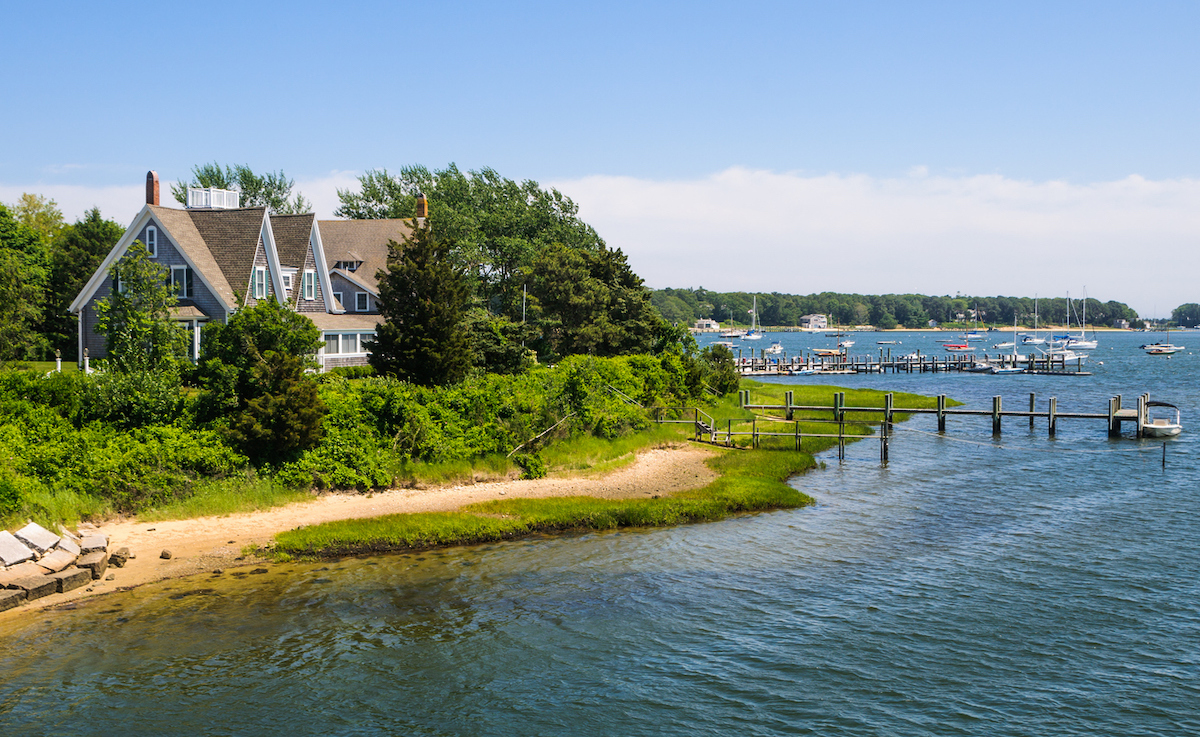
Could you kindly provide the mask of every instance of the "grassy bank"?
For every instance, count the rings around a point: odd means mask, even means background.
[[[812,454],[833,446],[834,438],[811,437],[804,440],[804,452],[781,448],[791,445],[790,439],[765,439],[759,451],[722,450],[709,463],[721,476],[703,488],[655,499],[608,500],[589,497],[495,500],[467,506],[456,512],[403,514],[326,523],[277,534],[275,554],[281,557],[332,557],[354,554],[412,550],[495,541],[548,532],[661,526],[716,520],[740,513],[802,507],[813,500],[787,484],[789,478],[816,465]],[[687,425],[665,425],[608,442],[592,438],[574,438],[542,453],[559,473],[612,467],[622,459],[631,459],[637,450],[691,435]],[[782,403],[785,391],[794,390],[796,404],[827,404],[837,387],[796,386],[744,381],[742,386],[750,390],[752,403]],[[716,419],[748,420],[755,416],[727,397],[706,410]],[[848,405],[882,408],[884,393],[871,390],[846,390]],[[802,432],[825,434],[832,431],[817,412],[801,418]],[[849,431],[860,436],[872,433],[869,421],[879,422],[883,414],[874,412],[857,417],[863,424],[849,424]],[[903,393],[895,398],[900,406],[931,407],[934,399]]]
[[[277,534],[275,553],[281,557],[324,557],[407,550],[497,541],[539,533],[573,530],[605,530],[626,527],[651,527],[715,520],[739,513],[800,507],[812,502],[811,498],[789,486],[785,480],[815,464],[810,454],[794,452],[747,453],[728,449],[709,462],[723,476],[702,489],[655,499],[610,500],[589,497],[495,500],[466,506],[459,512],[404,514],[326,523]]]

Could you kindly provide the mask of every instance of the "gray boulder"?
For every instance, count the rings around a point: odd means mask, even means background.
[[[106,551],[108,543],[106,536],[98,533],[92,533],[84,536],[80,544],[81,552],[85,554],[98,551]]]
[[[0,588],[10,588],[13,582],[23,578],[41,576],[50,572],[34,562],[28,561],[0,572]]]
[[[82,551],[75,539],[66,535],[63,535],[57,544],[57,549],[66,551],[76,556],[80,555]]]
[[[56,593],[58,590],[58,582],[49,576],[34,576],[17,580],[9,587],[25,592],[27,600],[33,600]]]
[[[96,551],[84,555],[76,561],[76,565],[82,569],[88,569],[91,573],[92,579],[97,580],[101,578],[107,568],[108,559],[106,553],[102,551]]]
[[[24,590],[0,590],[0,612],[13,608],[24,602],[27,596]]]
[[[46,578],[54,580],[56,583],[58,593],[63,593],[86,585],[92,580],[90,570],[72,567],[46,576]]]
[[[125,563],[130,559],[131,555],[128,547],[120,547],[110,554],[109,562],[113,567],[120,568],[124,567]]]
[[[52,572],[61,571],[74,563],[78,556],[65,550],[56,549],[45,556],[38,561],[38,565],[43,567]]]
[[[32,522],[14,534],[16,538],[40,554],[44,554],[55,547],[59,540],[59,536]]]
[[[34,559],[34,552],[27,546],[12,534],[6,531],[0,530],[0,562],[5,566],[13,566]]]

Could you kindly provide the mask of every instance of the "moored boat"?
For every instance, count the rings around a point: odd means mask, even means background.
[[[1182,431],[1179,408],[1172,404],[1159,401],[1149,401],[1146,403],[1147,409],[1147,420],[1143,427],[1143,436],[1159,438],[1179,435]]]

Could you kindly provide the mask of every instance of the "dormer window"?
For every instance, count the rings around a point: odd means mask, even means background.
[[[286,291],[291,291],[292,287],[292,275],[289,273],[284,273],[282,276],[282,280],[283,286]]]
[[[302,284],[304,300],[315,300],[315,280],[316,274],[312,271],[305,271],[303,274]]]
[[[253,281],[253,294],[255,299],[264,299],[266,296],[266,271],[264,267],[257,267],[254,272]]]
[[[157,255],[157,228],[154,226],[149,226],[146,230],[146,240],[145,245],[151,258],[155,258]]]

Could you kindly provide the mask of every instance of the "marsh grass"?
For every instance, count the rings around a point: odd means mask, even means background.
[[[810,454],[781,451],[746,453],[731,450],[721,452],[709,462],[723,476],[701,489],[650,499],[610,500],[586,496],[495,500],[469,505],[457,512],[404,514],[320,524],[277,534],[274,553],[280,557],[334,557],[342,555],[420,549],[496,541],[540,533],[574,530],[606,530],[627,527],[649,527],[718,520],[734,514],[804,506],[813,500],[785,483],[789,477],[814,465]]]

